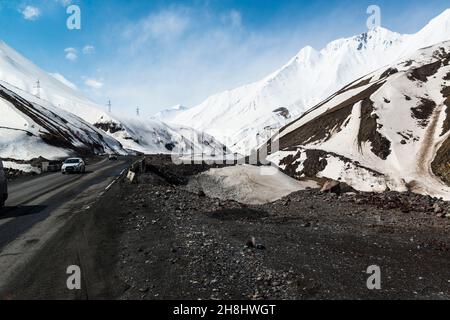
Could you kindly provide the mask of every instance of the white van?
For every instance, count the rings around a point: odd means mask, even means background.
[[[0,159],[0,207],[1,209],[4,205],[8,197],[7,180],[4,172],[3,165],[2,161]]]

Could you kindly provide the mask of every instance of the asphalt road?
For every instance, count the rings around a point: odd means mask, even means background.
[[[59,173],[49,174],[27,179],[21,179],[9,184],[9,198],[4,209],[0,210],[0,294],[11,279],[24,268],[27,264],[52,236],[65,225],[69,218],[76,214],[80,214],[89,208],[121,174],[132,162],[133,158],[124,158],[114,162],[104,160],[88,166],[86,174],[63,175]]]

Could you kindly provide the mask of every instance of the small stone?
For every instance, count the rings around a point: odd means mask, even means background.
[[[256,241],[255,237],[252,237],[247,241],[246,246],[250,248],[255,248],[257,244],[256,245]]]
[[[256,249],[260,250],[264,250],[267,248],[265,246],[261,244],[257,244],[256,247]]]
[[[442,213],[443,211],[442,207],[438,204],[437,203],[433,205],[434,213],[439,214],[437,213]]]

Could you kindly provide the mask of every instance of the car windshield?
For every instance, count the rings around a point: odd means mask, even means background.
[[[80,162],[80,160],[78,159],[69,159],[65,161],[65,164],[76,164]]]

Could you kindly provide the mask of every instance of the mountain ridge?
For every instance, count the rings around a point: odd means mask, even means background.
[[[430,47],[419,50],[412,55],[369,74],[345,86],[289,124],[269,140],[269,145],[279,145],[279,149],[269,155],[268,159],[287,174],[298,179],[309,178],[329,179],[345,183],[360,191],[372,192],[395,191],[404,192],[408,191],[450,199],[450,40]]]
[[[331,42],[319,51],[308,46],[299,51],[297,55],[281,68],[259,81],[213,95],[200,104],[176,116],[171,122],[176,123],[191,123],[195,129],[207,132],[227,144],[235,151],[244,154],[248,154],[271,135],[263,129],[267,127],[280,128],[285,124],[284,119],[273,114],[273,110],[282,107],[287,108],[293,117],[299,116],[310,107],[316,104],[351,81],[396,61],[403,56],[410,54],[421,48],[450,39],[450,8],[431,21],[417,33],[404,35],[379,27],[349,38],[342,38]]]

